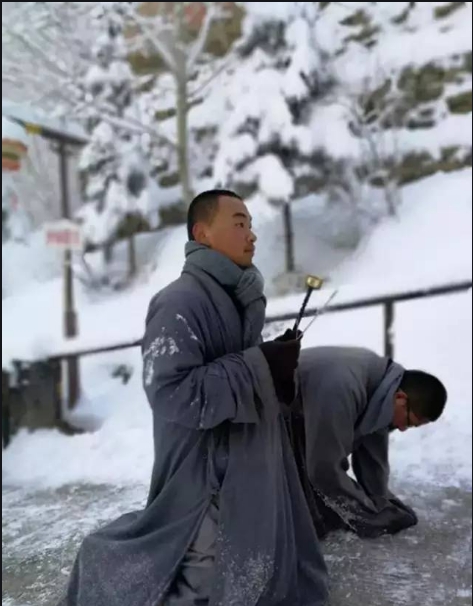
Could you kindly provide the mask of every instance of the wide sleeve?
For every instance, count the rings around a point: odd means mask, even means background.
[[[148,316],[147,326],[143,342],[144,386],[147,397],[154,413],[168,421],[191,429],[202,430],[212,429],[227,421],[242,424],[255,424],[260,422],[260,401],[256,394],[256,378],[251,366],[251,359],[264,363],[264,356],[257,346],[245,352],[234,353],[209,361],[201,319],[202,315],[201,303],[197,300],[189,301],[182,297],[165,297],[153,303],[152,311]]]
[[[389,458],[389,430],[382,430],[366,436],[362,438],[353,454],[352,461],[353,470],[358,482],[362,487],[366,494],[372,497],[382,497],[391,498],[388,487],[390,473]]]
[[[340,379],[335,386],[332,382],[326,386],[321,377],[314,399],[314,405],[305,406],[304,413],[306,423],[307,467],[310,480],[317,493],[336,511],[341,510],[344,514],[357,513],[375,513],[378,509],[363,488],[347,474],[347,460],[352,451],[354,442],[355,412],[351,390],[345,387],[348,382]],[[320,406],[322,414],[316,409]]]
[[[320,417],[316,432],[311,431],[311,426],[310,411],[306,419],[307,449],[307,464],[310,480],[317,497],[353,531],[361,537],[373,538],[407,528],[417,522],[411,513],[390,500],[390,493],[371,492],[377,482],[381,491],[387,479],[386,454],[383,449],[384,444],[378,443],[374,449],[359,451],[355,459],[355,470],[362,482],[354,481],[348,474],[347,459],[353,447],[355,423],[353,401],[354,395],[350,389],[342,386],[348,383],[341,380],[335,388],[332,384],[326,391],[323,386],[317,390],[317,401],[323,404],[324,414]],[[378,458],[378,467],[374,464]]]

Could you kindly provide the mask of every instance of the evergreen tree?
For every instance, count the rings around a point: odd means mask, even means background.
[[[85,205],[80,214],[83,222],[85,240],[91,245],[105,247],[106,257],[118,235],[129,237],[130,246],[130,276],[137,272],[133,238],[134,232],[144,225],[148,207],[147,190],[149,183],[149,171],[142,151],[140,137],[131,133],[125,122],[135,109],[133,73],[127,59],[127,52],[124,37],[124,16],[119,3],[103,3],[111,6],[104,6],[97,16],[100,35],[93,50],[95,62],[86,74],[84,83],[87,124],[90,134],[90,142],[83,151],[80,166],[84,187]]]

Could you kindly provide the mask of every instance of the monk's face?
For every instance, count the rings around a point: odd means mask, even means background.
[[[429,423],[419,418],[410,408],[408,395],[401,391],[398,391],[395,395],[393,420],[391,430],[398,430],[405,433],[408,429],[421,427]]]
[[[247,208],[243,201],[230,197],[222,196],[219,201],[218,208],[210,223],[200,225],[197,241],[223,254],[236,264],[242,267],[248,267],[252,265],[255,249],[256,237],[252,230],[252,220]]]

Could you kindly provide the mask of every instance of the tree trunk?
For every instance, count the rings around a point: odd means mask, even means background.
[[[398,186],[388,175],[386,179],[385,188],[384,190],[387,207],[388,216],[396,218],[398,214],[398,209],[400,205],[400,194]]]
[[[181,75],[176,76],[177,92],[177,123],[178,145],[178,162],[183,201],[186,209],[191,202],[194,196],[193,195],[189,167],[188,144],[188,117],[187,94],[187,81],[185,73],[181,73]]]
[[[114,243],[113,240],[109,240],[104,244],[103,248],[103,252],[105,265],[109,265],[112,262],[113,258],[113,247]]]
[[[177,152],[178,158],[178,167],[182,192],[182,197],[183,207],[186,211],[192,200],[193,196],[189,165],[188,100],[188,59],[185,51],[186,31],[186,3],[177,2],[172,4],[174,5],[174,37],[173,52],[175,64],[173,73],[176,85]]]
[[[133,279],[137,273],[137,265],[136,246],[134,236],[133,234],[130,234],[128,238],[128,275],[129,279]]]
[[[292,211],[290,202],[285,202],[283,208],[284,237],[285,245],[286,272],[290,273],[295,271],[295,261],[294,242],[294,238],[292,216]]]

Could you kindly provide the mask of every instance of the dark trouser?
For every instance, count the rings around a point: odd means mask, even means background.
[[[161,606],[208,606],[212,589],[217,535],[219,510],[217,501],[211,503],[211,505],[194,542],[185,557],[175,580],[168,595]]]

